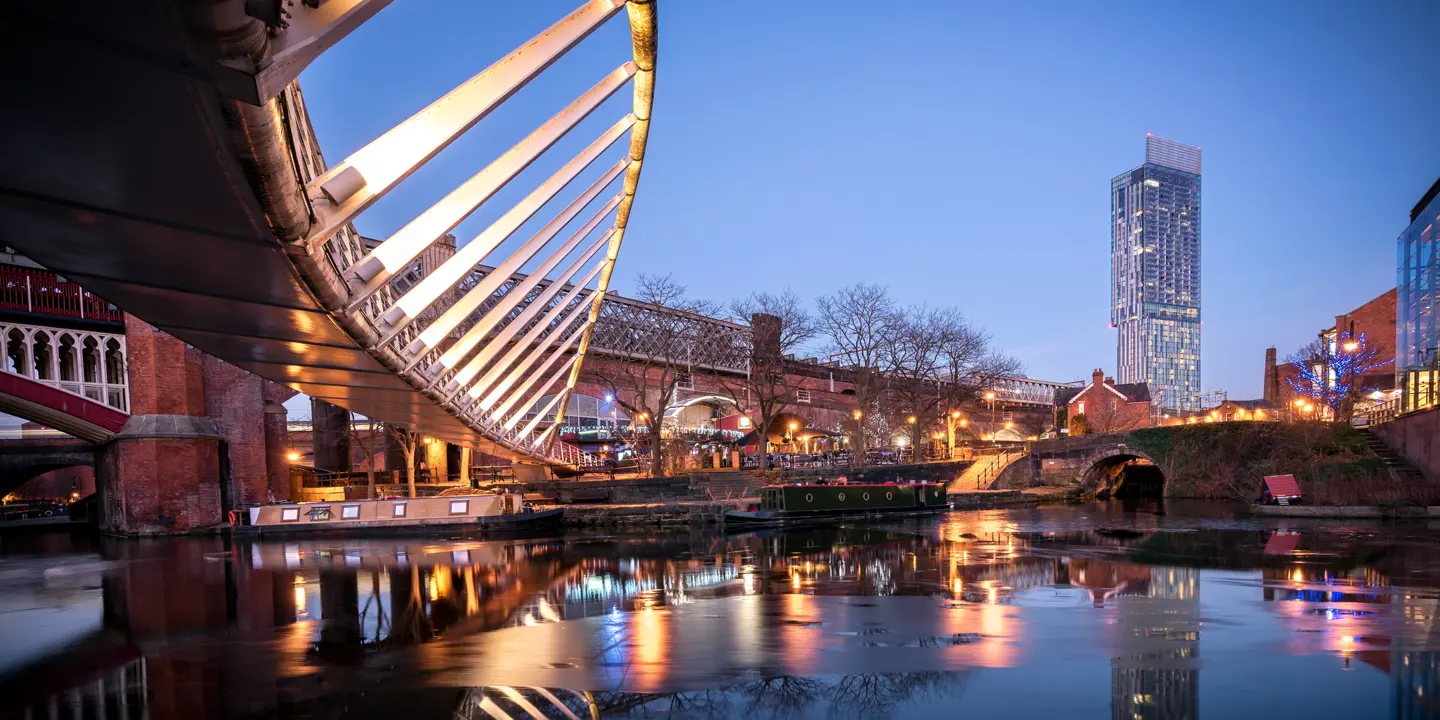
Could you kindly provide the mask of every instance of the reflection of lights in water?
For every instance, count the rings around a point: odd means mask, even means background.
[[[751,595],[755,593],[755,585],[753,573],[748,573],[743,576],[743,582],[744,594]]]
[[[799,574],[792,572],[791,577],[791,582],[793,590],[799,591],[801,587],[801,582]]]
[[[1347,644],[1356,642],[1354,636],[1346,635],[1341,638],[1343,642],[1347,643]]]
[[[998,602],[998,589],[994,587],[990,587],[988,590],[988,603],[994,604]]]
[[[961,577],[955,577],[952,582],[952,592],[957,596],[963,595],[963,583]]]
[[[527,626],[533,626],[539,624],[533,616],[527,611],[522,618],[523,624]]]
[[[559,622],[563,619],[548,602],[545,598],[541,597],[538,602],[538,609],[543,619],[553,622]]]
[[[306,616],[308,613],[306,606],[306,595],[303,585],[297,584],[294,588],[294,598],[297,618]]]
[[[1292,571],[1291,580],[1295,582],[1303,582],[1303,575],[1302,571],[1298,567]]]

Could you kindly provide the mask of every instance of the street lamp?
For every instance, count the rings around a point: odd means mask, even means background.
[[[1359,347],[1359,343],[1352,340],[1344,343],[1342,347],[1344,351],[1349,352],[1355,352]]]
[[[985,393],[984,398],[990,403],[991,417],[991,436],[993,440],[993,429],[995,422],[995,405],[996,393],[992,390]]]

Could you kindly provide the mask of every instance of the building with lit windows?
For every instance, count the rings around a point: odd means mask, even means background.
[[[1112,179],[1112,326],[1118,329],[1117,376],[1120,384],[1147,383],[1156,404],[1179,410],[1190,409],[1200,394],[1201,309],[1200,240],[1201,149],[1147,134],[1145,164]]]
[[[1400,411],[1407,412],[1440,405],[1440,346],[1440,180],[1437,180],[1410,212],[1410,224],[1398,241],[1398,267],[1396,296],[1397,336],[1396,373],[1401,394]]]

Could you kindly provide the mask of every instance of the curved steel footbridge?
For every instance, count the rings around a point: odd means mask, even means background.
[[[627,227],[645,156],[655,79],[657,21],[655,0],[591,0],[341,161],[327,164],[312,130],[296,76],[307,64],[380,12],[391,0],[147,0],[123,3],[84,0],[72,3],[11,3],[1,10],[11,109],[0,118],[0,226],[5,244],[109,299],[138,318],[253,373],[376,419],[514,460],[580,466],[588,458],[552,435],[586,356],[609,339],[618,356],[643,339],[645,306],[603,302]],[[595,82],[500,156],[477,162],[473,176],[384,240],[363,239],[352,227],[356,218],[605,24],[628,22],[630,47],[614,47],[614,65],[595,68]],[[502,213],[491,200],[568,134],[590,142]],[[483,205],[498,218],[458,248],[443,252],[447,234]],[[734,345],[734,326],[697,317],[696,343]],[[634,99],[621,117],[590,117],[608,98],[627,89]],[[604,304],[622,325],[595,334]],[[531,234],[529,220],[549,220]]]

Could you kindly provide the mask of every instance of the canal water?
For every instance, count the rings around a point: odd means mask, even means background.
[[[0,537],[0,717],[606,718],[1061,717],[1069,718],[1436,717],[1440,690],[1440,526],[1250,519],[1226,506],[1170,502],[962,512],[924,519],[781,532],[579,535],[543,540],[484,542],[462,537],[236,542],[220,538],[123,541],[51,533]]]

